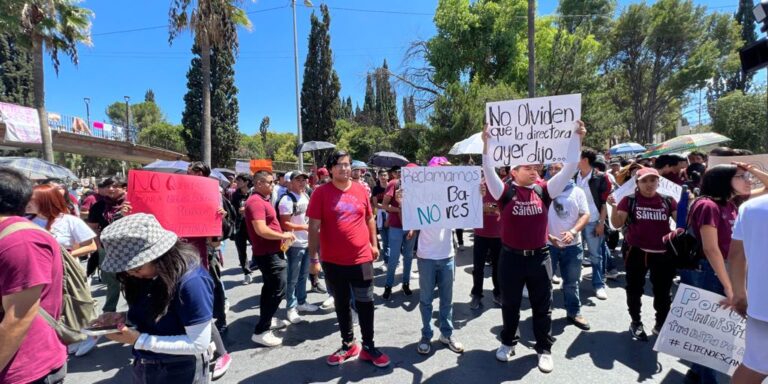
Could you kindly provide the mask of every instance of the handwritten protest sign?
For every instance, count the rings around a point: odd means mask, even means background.
[[[204,177],[131,170],[128,176],[128,200],[132,206],[132,213],[147,213],[155,215],[162,226],[182,237],[222,236],[222,217],[217,212],[221,205],[221,198],[216,180]]]
[[[481,168],[476,166],[463,166],[459,167],[406,167],[401,169],[401,177],[403,196],[401,207],[403,229],[446,228],[478,228],[483,226],[482,199],[480,192]]]
[[[0,122],[4,123],[5,127],[5,140],[9,141],[27,143],[42,143],[38,111],[35,109],[7,103],[0,103]]]
[[[663,177],[660,177],[657,192],[660,194],[668,196],[672,198],[676,201],[679,201],[682,191],[682,187]],[[633,177],[612,193],[618,204],[624,197],[634,194],[637,187],[635,177]]]
[[[576,123],[581,117],[581,94],[566,95],[486,103],[486,122],[489,126],[490,134],[488,151],[494,166],[514,166],[528,164],[546,164],[560,162],[579,162],[580,148],[579,138],[575,133]]]
[[[654,350],[684,359],[716,370],[731,375],[744,358],[746,320],[731,310],[723,309],[719,303],[724,297],[711,292],[684,284],[680,284],[668,315],[654,346]]]
[[[235,169],[236,173],[240,174],[241,173],[246,173],[250,174],[251,173],[250,166],[250,162],[240,161],[236,161],[235,165]]]
[[[710,168],[722,164],[731,164],[736,161],[752,165],[756,168],[764,172],[768,172],[768,154],[757,154],[759,155],[741,156],[709,156],[708,161],[708,165]],[[761,182],[755,178],[752,183],[752,188],[759,188],[763,186]]]

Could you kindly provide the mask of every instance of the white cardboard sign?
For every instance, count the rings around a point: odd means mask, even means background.
[[[5,123],[5,140],[9,141],[27,143],[42,143],[39,115],[36,109],[5,103],[0,103],[0,122]]]
[[[561,162],[578,162],[580,155],[580,140],[575,131],[578,121],[581,117],[581,94],[555,96],[486,103],[486,122],[489,126],[490,134],[488,151],[494,166],[513,166],[529,164],[547,164]]]
[[[711,292],[684,284],[680,284],[665,322],[654,346],[654,350],[674,356],[732,375],[744,357],[746,320],[731,310],[723,309],[719,303],[724,297]]]
[[[401,185],[402,193],[401,214],[404,230],[432,228],[478,228],[483,226],[482,198],[480,186],[482,176],[480,166],[449,166],[447,167],[405,167],[401,169]]]
[[[659,187],[656,191],[660,194],[668,196],[672,198],[678,203],[682,192],[682,187],[663,177],[660,177],[659,182]],[[619,188],[612,193],[617,203],[618,203],[625,197],[634,194],[636,189],[636,177],[633,177],[626,182]]]
[[[241,173],[245,173],[250,174],[252,173],[250,169],[250,162],[240,161],[236,161],[235,166],[235,172],[239,174]]]

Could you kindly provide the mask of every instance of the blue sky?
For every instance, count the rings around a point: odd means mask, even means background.
[[[146,0],[91,0],[81,3],[94,11],[92,34],[93,46],[80,46],[80,62],[77,67],[63,60],[57,77],[49,62],[46,67],[46,103],[49,111],[85,117],[84,96],[91,99],[91,120],[106,120],[105,108],[111,103],[130,95],[132,103],[142,101],[146,90],[152,88],[158,103],[170,122],[179,123],[184,106],[183,97],[186,91],[186,73],[190,64],[192,39],[189,33],[182,34],[169,47],[168,40],[167,18],[170,1]],[[335,59],[335,67],[342,84],[341,94],[362,105],[366,73],[387,60],[391,69],[396,71],[401,68],[404,53],[411,41],[428,38],[436,33],[432,18],[437,0],[395,0],[379,1],[347,0],[326,0],[331,16],[331,43]],[[240,54],[236,66],[236,83],[239,89],[240,115],[240,131],[249,134],[256,133],[262,117],[270,116],[272,130],[282,132],[296,132],[296,116],[293,61],[292,15],[289,0],[262,0],[246,3],[245,7],[253,24],[253,31],[239,30]],[[303,72],[311,10],[303,6],[299,0],[297,10],[300,76]],[[733,0],[695,0],[719,12],[734,12],[737,2]],[[538,15],[555,13],[557,1],[539,1]],[[620,0],[620,8],[633,2]],[[403,88],[397,95],[407,93]],[[316,6],[322,2],[314,0]]]

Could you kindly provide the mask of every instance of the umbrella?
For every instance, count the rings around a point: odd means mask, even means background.
[[[36,158],[18,157],[0,157],[0,166],[11,168],[16,170],[22,173],[29,178],[33,180],[39,180],[51,178],[66,180],[80,180],[72,171],[65,167]]]
[[[452,155],[482,154],[483,147],[482,136],[482,132],[477,132],[479,133],[474,134],[468,138],[454,144],[448,154]]]
[[[405,166],[409,161],[404,157],[398,154],[391,152],[382,151],[374,153],[372,157],[370,158],[369,163],[376,166],[381,167]]]
[[[618,155],[639,153],[647,151],[645,147],[637,143],[630,142],[628,143],[623,143],[615,145],[610,148],[610,155]]]
[[[357,160],[353,160],[351,165],[353,169],[356,168],[363,168],[367,169],[368,167],[368,166],[365,162]]]
[[[669,153],[681,152],[697,148],[717,144],[732,140],[730,138],[713,132],[708,132],[706,133],[694,134],[679,136],[656,145],[643,154],[643,157],[648,157],[657,156]]]
[[[186,174],[188,167],[190,163],[182,160],[171,161],[158,160],[143,167],[144,170],[166,173],[182,174]],[[214,168],[209,177],[218,181],[221,186],[225,188],[229,186],[230,182],[226,176]]]
[[[298,156],[298,153],[311,152],[326,149],[332,149],[336,147],[334,144],[328,142],[320,141],[310,141],[300,144],[302,145],[298,146],[295,152]]]
[[[233,170],[224,168],[214,168],[213,170],[218,172],[226,176],[229,176],[234,177],[238,174]]]

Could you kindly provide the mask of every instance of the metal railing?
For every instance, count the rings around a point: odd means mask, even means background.
[[[138,136],[138,131],[137,127],[133,126],[127,128],[120,126],[96,121],[89,124],[81,118],[48,112],[48,124],[51,131],[65,132],[115,141],[128,142],[136,144]]]

